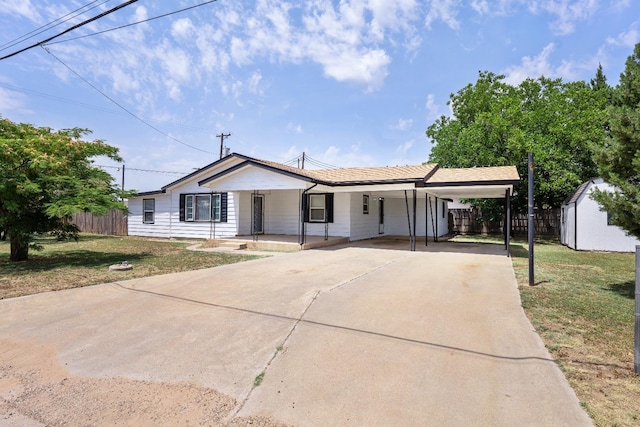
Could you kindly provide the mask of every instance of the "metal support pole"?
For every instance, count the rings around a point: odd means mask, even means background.
[[[640,374],[640,245],[636,245],[636,269],[635,292],[635,325],[634,354],[634,371],[636,374]]]
[[[425,246],[428,246],[428,208],[429,198],[428,194],[425,194]]]
[[[534,158],[533,153],[529,153],[528,158],[528,228],[529,260],[529,285],[533,287],[534,283],[534,190]]]
[[[413,226],[412,247],[411,251],[415,251],[416,249],[417,229],[416,231],[417,199],[417,190],[413,189]]]
[[[407,190],[404,190],[405,198],[406,211],[407,215],[408,226],[410,241],[410,250],[413,250],[412,240],[412,236],[413,234],[411,224],[409,207],[408,202]]]

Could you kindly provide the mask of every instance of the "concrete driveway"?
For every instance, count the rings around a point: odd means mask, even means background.
[[[235,416],[265,415],[295,425],[323,426],[454,425],[588,425],[592,424],[555,363],[551,359],[522,310],[511,263],[500,246],[439,243],[422,252],[406,252],[406,244],[368,242],[337,248],[293,253],[210,269],[127,281],[0,301],[0,343],[27,342],[55,349],[56,363],[76,376],[131,379],[168,383],[191,381],[236,399]],[[22,355],[4,351],[0,362],[9,363]],[[259,386],[253,381],[264,372]]]

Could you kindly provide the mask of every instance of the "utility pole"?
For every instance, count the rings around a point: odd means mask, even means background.
[[[223,143],[224,139],[232,135],[230,134],[232,133],[224,134],[223,132],[220,134],[215,136],[220,138],[220,153],[219,158],[222,159],[223,155]]]
[[[301,169],[304,169],[305,159],[305,152],[303,152],[302,155],[302,165]]]
[[[123,162],[122,169],[122,184],[121,189],[124,193],[125,187],[125,165]],[[121,200],[124,201],[124,196],[123,197],[122,195]]]
[[[528,158],[528,233],[529,255],[529,285],[534,287],[534,226],[535,228],[534,219],[534,157],[533,153],[529,153]]]

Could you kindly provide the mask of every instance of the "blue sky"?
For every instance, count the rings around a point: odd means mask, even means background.
[[[615,85],[627,59],[640,37],[640,2],[633,0],[381,0],[237,1],[223,0],[127,28],[69,41],[65,40],[173,12],[206,0],[174,1],[142,0],[59,38],[45,49],[37,47],[0,62],[0,115],[11,120],[56,128],[82,127],[93,130],[92,136],[119,147],[127,168],[125,187],[143,191],[156,189],[181,175],[145,171],[190,172],[219,158],[219,132],[233,134],[225,142],[231,151],[284,163],[305,151],[313,159],[335,166],[373,166],[418,164],[427,160],[431,146],[424,132],[437,117],[449,114],[448,96],[476,80],[480,70],[504,74],[514,85],[528,77],[560,77],[567,81],[591,79],[600,62],[610,83]],[[12,47],[2,46],[2,56],[48,37],[125,1],[0,0],[0,46],[89,3],[97,8]],[[113,104],[107,96],[160,131],[156,131]],[[121,179],[114,163],[100,160],[101,164]]]

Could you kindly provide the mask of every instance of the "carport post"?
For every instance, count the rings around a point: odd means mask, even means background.
[[[417,206],[417,190],[413,188],[413,235],[411,240],[412,244],[411,250],[414,251],[416,250],[416,246],[417,232],[416,226]]]

